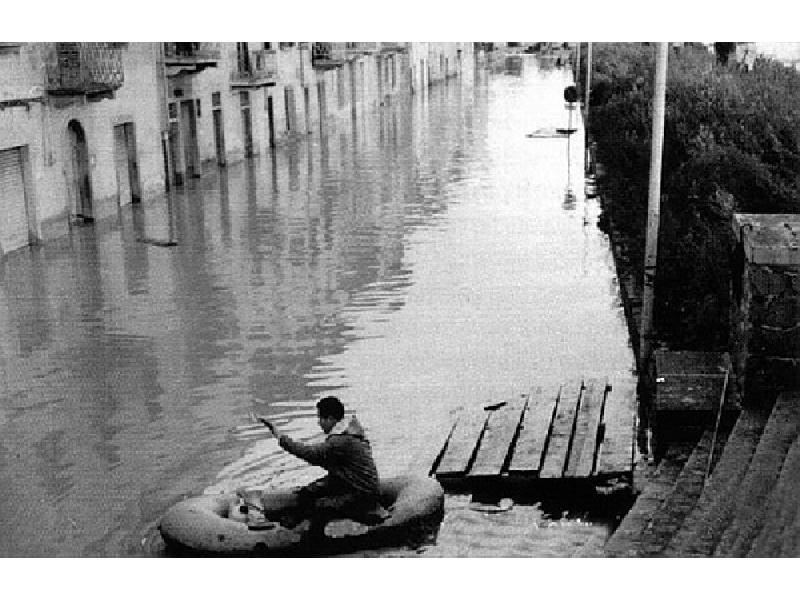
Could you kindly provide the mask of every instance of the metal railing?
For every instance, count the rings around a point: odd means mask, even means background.
[[[251,53],[249,63],[245,68],[240,67],[231,73],[231,84],[235,86],[245,86],[262,84],[274,80],[277,76],[277,56],[275,50],[260,50]]]
[[[48,93],[57,94],[87,94],[111,92],[121,87],[124,81],[124,74],[122,65],[121,48],[119,44],[108,42],[57,42],[52,44],[46,56],[46,85]]]
[[[319,42],[314,42],[312,45],[311,60],[312,58],[312,66],[316,67],[321,66],[335,66],[341,64],[345,60],[347,51],[345,43]]]
[[[345,49],[347,53],[351,55],[366,54],[372,54],[380,51],[380,42],[345,42],[346,46]]]
[[[407,50],[407,42],[380,42],[380,50],[383,52],[402,52]]]
[[[164,49],[165,60],[169,62],[178,62],[182,63],[196,61],[219,61],[221,54],[219,43],[215,42],[164,42]]]

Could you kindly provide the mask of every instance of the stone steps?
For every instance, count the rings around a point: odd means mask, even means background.
[[[742,411],[726,443],[725,448],[693,509],[686,517],[681,527],[665,547],[662,555],[676,557],[700,557],[712,555],[719,541],[735,516],[736,500],[739,489],[748,471],[769,416],[769,411],[749,408]]]
[[[747,555],[749,557],[762,557],[797,556],[796,540],[800,537],[800,530],[795,530],[793,525],[797,520],[799,514],[800,504],[798,497],[800,490],[800,437],[796,437],[788,451],[777,482],[764,510],[764,524],[760,532],[754,541]],[[783,549],[786,542],[787,547]]]
[[[639,552],[642,533],[650,522],[653,514],[657,511],[671,491],[688,458],[691,451],[691,444],[677,444],[669,447],[653,476],[603,548],[603,557],[635,557]]]
[[[800,393],[795,395],[784,393],[778,397],[760,439],[747,473],[737,491],[731,523],[723,533],[715,549],[714,556],[721,557],[741,557],[746,556],[766,521],[767,507],[777,486],[788,451],[797,438],[800,427]],[[780,502],[781,498],[775,498],[775,502]]]
[[[712,431],[706,429],[686,462],[673,487],[642,533],[639,543],[639,550],[636,556],[645,557],[659,556],[672,538],[681,527],[686,517],[695,506],[704,488],[713,435]],[[715,443],[715,456],[719,456],[720,441],[718,437]]]

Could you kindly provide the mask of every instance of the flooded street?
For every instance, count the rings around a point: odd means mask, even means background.
[[[530,55],[522,74],[477,72],[474,85],[455,80],[431,89],[429,97],[398,101],[359,118],[321,141],[316,133],[308,141],[218,171],[214,168],[165,200],[120,208],[119,219],[73,229],[70,237],[10,254],[0,266],[0,375],[4,392],[0,406],[0,556],[153,556],[164,552],[155,524],[167,508],[183,497],[242,486],[282,487],[306,483],[322,473],[285,454],[263,431],[239,431],[251,410],[273,418],[283,430],[299,440],[319,435],[314,406],[323,395],[336,394],[367,428],[380,474],[427,473],[458,408],[527,394],[532,384],[580,377],[630,375],[633,365],[608,239],[597,227],[598,202],[583,195],[583,129],[568,140],[525,137],[537,128],[566,127],[568,116],[561,91],[572,81],[565,70],[540,71]],[[516,506],[507,513],[487,514],[469,510],[469,497],[450,496],[438,542],[419,551],[388,549],[369,556],[570,556],[582,543],[602,543],[607,527],[576,518],[552,519],[535,507]],[[143,243],[144,239],[178,242],[174,247]]]

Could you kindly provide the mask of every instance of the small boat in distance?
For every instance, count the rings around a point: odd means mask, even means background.
[[[530,133],[526,134],[526,138],[563,138],[568,136],[575,131],[575,129],[571,129],[547,127],[539,128]]]

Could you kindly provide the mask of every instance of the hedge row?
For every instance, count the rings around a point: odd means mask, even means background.
[[[728,293],[730,281],[731,212],[800,212],[800,167],[800,74],[773,61],[759,60],[751,72],[743,72],[735,65],[717,65],[712,54],[702,47],[686,47],[670,53],[667,82],[662,180],[662,213],[656,293],[655,322],[659,337],[671,347],[683,349],[726,349],[728,341]],[[631,265],[642,269],[649,171],[651,119],[656,45],[614,43],[593,45],[590,134],[596,145],[596,158],[605,165],[607,175],[602,183],[614,228],[630,241]],[[581,88],[585,83],[585,72],[581,74]],[[581,64],[585,64],[585,46]]]

